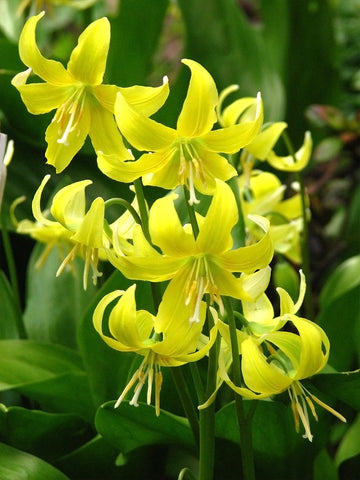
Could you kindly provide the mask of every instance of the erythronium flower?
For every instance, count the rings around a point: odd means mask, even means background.
[[[301,263],[300,235],[303,227],[301,198],[298,193],[287,199],[283,199],[286,188],[274,174],[253,169],[248,177],[245,173],[239,177],[239,185],[242,192],[242,206],[245,217],[250,214],[255,214],[265,216],[270,220],[270,233],[274,246],[275,251],[281,253],[295,263]],[[254,231],[254,225],[248,224],[249,229]]]
[[[121,132],[137,150],[151,152],[143,154],[136,162],[120,162],[116,155],[107,156],[98,151],[98,161],[101,169],[110,177],[120,181],[130,182],[141,176],[145,184],[158,186],[168,189],[173,189],[179,185],[186,185],[190,192],[190,203],[198,203],[195,190],[205,194],[212,194],[215,189],[215,178],[225,181],[236,175],[236,171],[220,153],[231,154],[238,151],[253,139],[260,129],[263,117],[262,102],[259,94],[256,103],[256,108],[252,117],[242,124],[216,130],[212,130],[216,120],[215,108],[218,102],[218,95],[213,78],[200,64],[192,60],[185,59],[181,61],[191,69],[191,78],[186,97],[175,130],[148,118],[132,107],[122,93],[118,94],[115,106],[115,117]]]
[[[41,210],[40,202],[43,189],[50,177],[48,174],[43,180],[34,197],[33,202],[33,214],[38,223],[44,227],[49,227],[50,231],[56,235],[60,235],[69,240],[73,243],[73,247],[61,264],[57,272],[57,276],[61,273],[67,264],[73,262],[74,258],[78,255],[82,256],[85,260],[85,265],[83,279],[84,288],[86,289],[89,270],[91,266],[92,272],[93,283],[96,284],[97,278],[102,275],[97,269],[99,252],[109,242],[104,232],[104,202],[101,197],[97,197],[92,203],[87,212],[85,202],[85,188],[92,183],[90,180],[79,181],[69,185],[59,190],[53,198],[50,210],[51,214],[55,220],[52,220],[45,216]]]
[[[7,167],[12,159],[14,147],[13,149],[13,141],[9,141],[7,144],[7,135],[0,133],[0,211],[1,209],[2,201],[4,192],[7,174]]]
[[[153,383],[155,380],[155,411],[158,416],[160,412],[160,392],[162,381],[161,367],[175,367],[189,362],[196,361],[206,355],[216,339],[217,328],[213,327],[209,338],[205,338],[201,333],[205,318],[206,304],[202,301],[199,310],[199,322],[191,325],[188,320],[190,314],[189,307],[182,304],[176,291],[171,287],[165,293],[156,316],[144,310],[136,310],[135,293],[135,284],[125,291],[117,290],[105,296],[99,303],[94,311],[93,320],[95,328],[102,338],[111,348],[123,352],[135,352],[143,356],[144,360],[134,374],[116,403],[115,408],[119,405],[130,390],[134,387],[134,394],[130,402],[131,405],[138,406],[138,399],[144,384],[148,382],[147,397],[147,404],[151,403]],[[102,325],[106,307],[118,298],[109,315],[109,328],[110,335],[104,333]]]
[[[128,278],[147,280],[156,282],[169,280],[186,306],[190,304],[192,313],[189,320],[199,322],[199,306],[205,293],[210,293],[210,301],[216,301],[222,309],[221,295],[226,295],[241,299],[245,298],[250,300],[256,297],[268,275],[267,266],[270,262],[273,254],[273,248],[268,232],[269,224],[267,220],[253,215],[252,219],[265,233],[257,243],[232,250],[233,242],[231,232],[238,219],[237,207],[234,196],[229,186],[220,180],[216,180],[216,188],[211,204],[205,217],[198,216],[199,226],[199,233],[196,240],[189,225],[182,226],[174,205],[175,194],[169,195],[156,201],[150,209],[149,220],[149,228],[153,244],[160,248],[161,254],[147,242],[139,229],[134,230],[134,255],[124,256],[113,250],[107,252],[109,261]],[[233,273],[251,274],[261,268],[255,279],[244,276],[237,277]]]
[[[66,69],[60,62],[47,59],[41,55],[36,43],[35,32],[38,21],[43,17],[44,11],[27,21],[22,31],[19,42],[20,59],[30,68],[13,77],[12,83],[19,91],[23,101],[30,112],[34,114],[43,114],[56,109],[56,113],[46,132],[47,149],[45,154],[49,164],[55,166],[57,172],[63,171],[83,145],[89,133],[94,149],[109,153],[115,152],[122,160],[134,158],[125,147],[113,116],[116,94],[121,91],[126,100],[145,115],[150,115],[160,108],[168,94],[167,81],[162,87],[154,88],[137,86],[125,88],[102,84],[110,41],[110,25],[108,19],[104,17],[91,23],[79,37],[78,44],[73,51]],[[46,83],[26,83],[29,76],[32,71]]]

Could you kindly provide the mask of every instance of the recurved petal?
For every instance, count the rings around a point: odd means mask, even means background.
[[[264,128],[254,139],[251,143],[247,145],[246,149],[256,158],[260,160],[265,160],[275,145],[281,134],[288,125],[284,122],[275,122]]]
[[[198,137],[210,131],[217,119],[215,109],[218,102],[218,96],[215,82],[207,70],[198,63],[192,60],[184,59],[181,61],[191,69],[191,77],[186,98],[177,122],[177,130],[179,136],[188,137]]]
[[[224,182],[216,179],[216,190],[210,206],[200,229],[196,242],[199,251],[209,253],[218,254],[230,249],[232,245],[231,231],[238,219],[237,207],[234,196],[230,187]]]
[[[222,253],[219,259],[219,265],[228,270],[234,272],[241,272],[249,274],[270,264],[274,251],[269,232],[269,223],[267,219],[253,215],[248,217],[256,222],[265,232],[264,236],[257,242],[251,245],[232,250]]]
[[[73,78],[60,62],[47,59],[41,54],[37,46],[35,32],[38,21],[44,16],[44,12],[41,13],[28,19],[24,26],[19,39],[19,54],[21,59],[24,64],[32,69],[34,73],[45,81],[54,85],[58,85],[70,84],[74,82]]]
[[[110,41],[110,24],[107,18],[104,17],[91,23],[82,33],[79,37],[77,45],[71,54],[68,64],[68,70],[76,80],[89,85],[98,85],[102,83],[103,77],[105,70]]]
[[[177,194],[171,194],[155,201],[150,211],[149,218],[149,227],[152,240],[155,245],[159,246],[163,254],[170,257],[184,257],[196,253],[195,241],[192,233],[186,232],[181,223],[173,202],[177,198]]]
[[[118,88],[128,103],[138,112],[146,116],[150,116],[159,110],[165,102],[169,94],[169,89],[168,78],[164,77],[163,85],[156,87],[134,86],[123,88]]]
[[[53,199],[51,209],[51,213],[57,221],[70,230],[75,231],[80,222],[83,218],[85,214],[85,188],[93,182],[90,180],[85,180],[76,182],[66,186],[57,192]]]
[[[13,78],[12,83],[18,90],[20,93],[22,100],[31,114],[41,114],[49,112],[54,109],[57,108],[64,103],[69,95],[68,86],[64,85],[57,86],[46,83],[37,83],[25,84],[30,72],[30,69],[20,73]]]
[[[104,234],[103,228],[104,224],[104,214],[105,212],[104,201],[100,196],[92,202],[91,206],[81,221],[75,233],[72,237],[72,240],[93,248],[102,248],[104,244],[103,240]]]
[[[41,196],[46,184],[49,180],[51,176],[50,175],[46,175],[43,179],[34,196],[32,202],[32,209],[34,217],[40,224],[52,226],[58,225],[58,222],[55,222],[50,220],[43,215],[41,208]]]
[[[109,328],[111,335],[123,344],[135,350],[144,348],[144,344],[143,342],[149,339],[153,328],[153,316],[149,313],[144,311],[140,312],[136,311],[135,293],[136,285],[134,284],[125,291],[112,310],[109,319]]]
[[[123,95],[119,91],[115,104],[115,117],[120,130],[127,140],[137,149],[141,151],[157,151],[169,147],[176,138],[176,131],[157,122],[136,111],[133,107],[129,105]]]
[[[93,318],[93,322],[95,329],[99,334],[104,341],[112,348],[121,351],[132,351],[133,349],[129,346],[120,342],[119,340],[110,337],[104,334],[102,324],[105,311],[109,304],[117,298],[122,296],[124,292],[123,290],[117,290],[104,296],[100,301],[96,307],[94,311]]]
[[[259,132],[263,121],[263,107],[261,97],[259,94],[256,113],[253,121],[248,121],[235,125],[211,131],[203,135],[201,139],[209,150],[215,152],[219,152],[231,154],[237,152],[251,142]]]
[[[227,107],[224,110],[222,114],[222,119],[221,124],[224,128],[238,123],[242,115],[253,106],[256,105],[257,101],[255,97],[244,97],[236,100]]]
[[[273,151],[270,152],[267,158],[268,163],[275,168],[279,170],[284,171],[297,172],[303,170],[307,165],[310,159],[312,148],[312,139],[311,134],[308,130],[305,134],[304,142],[302,146],[295,154],[295,160],[292,155],[284,156],[279,156]]]
[[[242,371],[245,384],[254,392],[267,395],[271,395],[280,393],[288,388],[292,381],[288,376],[272,363],[268,363],[266,358],[256,341],[255,341],[250,337],[242,343]]]

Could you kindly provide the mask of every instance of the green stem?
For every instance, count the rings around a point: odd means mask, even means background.
[[[242,465],[244,480],[255,480],[255,471],[252,438],[251,420],[253,413],[250,415],[246,415],[244,409],[243,400],[240,395],[235,394],[235,405],[240,437],[240,446],[242,461]],[[238,343],[235,318],[230,298],[226,297],[223,297],[224,306],[226,311],[226,316],[229,326],[232,355],[232,372],[235,385],[241,385],[242,378]]]
[[[215,401],[199,411],[200,427],[200,440],[199,473],[198,480],[211,480],[213,477],[215,453]],[[207,375],[207,380],[204,402],[212,395],[216,388],[216,383],[218,362],[219,340],[219,336],[209,352],[208,370]],[[209,331],[213,326],[213,319],[208,309],[208,313],[207,317],[209,326]]]
[[[308,318],[313,318],[314,313],[314,309],[312,296],[311,277],[311,271],[308,244],[309,246],[309,233],[307,216],[306,197],[305,188],[301,172],[296,173],[297,180],[300,186],[300,192],[302,213],[303,225],[303,231],[300,240],[300,244],[302,259],[302,266],[306,279],[307,287],[304,300],[305,314]],[[294,158],[294,163],[296,162],[295,151],[287,133],[283,132],[282,134],[284,142],[289,153]]]
[[[142,227],[145,238],[151,243],[151,239],[149,231],[148,210],[144,194],[142,182],[140,178],[135,180],[134,181],[134,186],[137,199],[138,203],[139,211],[141,222]]]
[[[23,321],[21,303],[19,289],[18,279],[17,275],[15,262],[10,240],[7,228],[7,219],[3,210],[1,210],[0,217],[0,224],[2,235],[3,244],[10,277],[10,282],[12,289],[14,297],[14,302],[16,310],[16,323],[18,334],[20,339],[26,339],[27,337],[26,330]]]
[[[141,224],[141,219],[140,217],[134,208],[127,200],[120,198],[113,198],[106,201],[105,202],[105,208],[107,208],[113,205],[120,205],[126,208],[130,213],[134,219],[136,223]]]
[[[199,424],[198,415],[193,402],[186,382],[183,374],[182,367],[175,367],[171,369],[172,375],[178,394],[183,406],[185,414],[188,420],[197,446],[199,443]]]
[[[189,204],[190,195],[188,190],[186,186],[183,186],[184,197],[185,197],[190,223],[192,227],[192,228],[195,240],[196,239],[199,233],[199,229],[195,213],[193,206]]]

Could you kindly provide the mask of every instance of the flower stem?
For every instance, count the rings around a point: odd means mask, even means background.
[[[253,448],[252,444],[251,415],[246,415],[244,408],[242,396],[235,394],[235,406],[239,429],[240,439],[240,446],[242,461],[243,476],[244,480],[255,480],[255,472]],[[235,318],[230,298],[226,297],[223,297],[224,305],[226,312],[226,316],[229,326],[232,355],[232,366],[234,383],[237,385],[241,385],[242,378],[241,373],[240,359],[237,338],[236,325]]]
[[[147,240],[151,243],[151,239],[149,231],[148,212],[147,206],[144,193],[142,182],[140,178],[135,180],[134,179],[134,183],[135,193],[137,198],[141,223],[144,235]]]
[[[232,233],[234,241],[234,249],[245,245],[246,232],[244,216],[243,215],[239,189],[238,182],[238,176],[233,177],[227,182],[231,189],[234,195],[237,206],[238,212],[238,219],[237,223],[234,227]]]
[[[194,237],[196,239],[199,233],[199,229],[195,213],[193,206],[189,204],[190,196],[189,192],[186,186],[183,187],[184,196],[186,201],[187,209],[191,226],[193,231]]]

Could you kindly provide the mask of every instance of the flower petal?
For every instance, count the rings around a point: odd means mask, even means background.
[[[58,86],[73,83],[74,79],[67,71],[61,63],[53,60],[49,60],[42,56],[37,46],[36,41],[35,32],[38,21],[44,16],[44,12],[41,13],[28,19],[24,26],[19,39],[19,54],[21,59],[24,64],[32,69],[34,73],[47,82]]]
[[[93,248],[102,248],[104,244],[103,240],[104,234],[103,230],[104,222],[104,216],[105,210],[104,201],[101,197],[97,197],[92,203],[89,209],[81,221],[81,222],[77,228],[76,232],[71,238],[72,240]]]
[[[178,196],[173,193],[155,201],[150,211],[149,218],[149,229],[153,243],[161,248],[163,254],[172,257],[183,257],[196,253],[195,241],[192,234],[185,231],[181,223],[173,202]]]
[[[200,137],[208,149],[214,152],[219,152],[231,154],[237,152],[251,142],[259,132],[263,121],[263,107],[261,98],[259,94],[257,109],[254,120],[245,122],[235,125],[211,131]]]
[[[312,139],[311,134],[308,130],[305,134],[304,141],[302,146],[295,154],[295,161],[293,155],[283,156],[279,156],[273,151],[268,155],[267,160],[270,165],[277,169],[282,171],[297,172],[303,170],[307,165],[309,161],[311,156],[312,144]]]
[[[150,116],[159,110],[166,100],[169,94],[169,86],[167,77],[164,77],[163,85],[156,87],[134,86],[123,88],[119,88],[119,90],[130,105],[138,112],[146,116]]]
[[[254,139],[251,143],[247,145],[246,149],[256,158],[260,160],[265,160],[270,153],[277,141],[280,136],[287,126],[286,122],[275,122],[264,128]]]
[[[88,185],[92,184],[92,180],[84,180],[82,181],[76,182],[66,186],[57,192],[53,199],[51,209],[51,213],[57,221],[70,230],[75,231],[85,214],[85,189]]]
[[[186,137],[198,137],[210,131],[217,119],[216,117],[215,108],[218,102],[218,96],[215,82],[207,70],[198,63],[192,60],[184,59],[181,61],[191,69],[191,77],[186,98],[177,122],[177,128],[179,136]]]
[[[210,206],[200,229],[196,242],[198,249],[203,252],[217,254],[230,249],[232,245],[231,231],[238,219],[237,207],[234,196],[230,187],[224,182],[216,179],[216,190]]]
[[[68,86],[60,85],[62,86],[55,86],[51,84],[45,83],[40,84],[40,83],[25,84],[30,70],[20,73],[13,78],[12,83],[18,90],[20,93],[22,100],[31,114],[41,114],[49,112],[54,109],[57,108],[64,103],[69,95]]]
[[[99,85],[102,83],[105,70],[110,41],[110,24],[107,18],[104,17],[91,23],[82,33],[79,37],[77,45],[72,52],[68,64],[68,71],[76,80],[89,85]]]
[[[176,139],[176,131],[157,122],[136,111],[132,106],[130,106],[122,94],[118,92],[115,104],[115,117],[120,130],[129,142],[137,149],[141,151],[156,151],[170,146],[172,142]]]
[[[219,259],[219,265],[228,270],[234,272],[252,273],[256,270],[261,269],[269,265],[273,256],[273,247],[269,232],[269,223],[267,219],[253,215],[254,216],[248,216],[259,225],[265,232],[265,234],[260,241],[248,246],[238,248],[238,249],[222,253]]]

